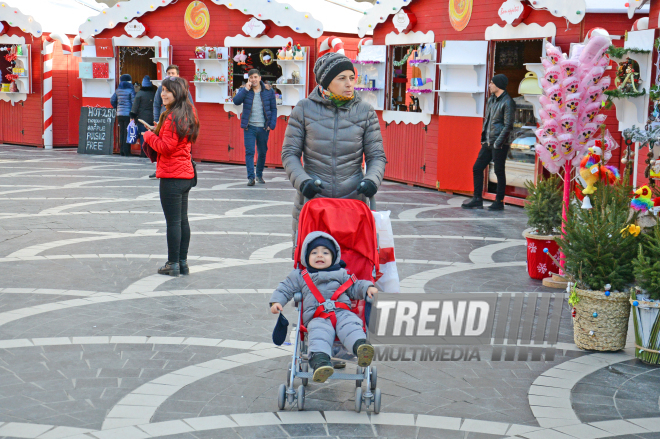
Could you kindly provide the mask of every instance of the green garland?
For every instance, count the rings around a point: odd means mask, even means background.
[[[660,85],[656,84],[650,88],[650,99],[651,101],[655,101],[660,100]]]
[[[628,53],[649,53],[652,51],[647,50],[632,48],[618,48],[612,45],[611,44],[605,53],[611,57],[620,59]]]
[[[412,49],[409,49],[409,50],[401,61],[394,61],[393,64],[395,66],[402,66],[402,65],[407,63],[407,61],[410,56],[412,52]]]
[[[617,89],[613,89],[615,90],[606,90],[605,89],[604,94],[608,96],[609,99],[618,98],[620,99],[633,98],[645,95],[647,90],[643,89],[642,90],[642,91],[635,93],[636,92],[626,93],[622,92]]]

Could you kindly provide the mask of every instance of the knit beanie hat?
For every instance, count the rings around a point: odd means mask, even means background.
[[[312,252],[316,247],[323,246],[327,248],[332,254],[332,264],[334,264],[337,256],[336,248],[334,242],[326,237],[320,236],[313,240],[309,243],[306,250],[305,261],[308,266],[310,265],[309,262],[310,256]]]
[[[275,345],[281,346],[286,339],[287,331],[289,323],[287,319],[283,315],[280,311],[276,325],[273,331],[272,338]]]
[[[148,87],[152,85],[150,78],[148,75],[145,75],[142,81],[141,87]]]
[[[122,74],[120,77],[120,81],[123,81],[132,82],[132,78],[130,74]]]
[[[317,59],[314,66],[314,72],[317,83],[325,89],[327,89],[332,81],[342,72],[348,70],[355,72],[354,66],[353,65],[349,58],[342,54],[330,52]]]
[[[491,81],[500,89],[502,90],[506,90],[508,83],[508,78],[503,74],[498,74],[493,77]]]

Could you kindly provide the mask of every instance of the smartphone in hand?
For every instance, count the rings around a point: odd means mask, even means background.
[[[148,130],[153,131],[154,129],[154,127],[149,125],[149,124],[144,121],[140,119],[137,120],[144,125]]]

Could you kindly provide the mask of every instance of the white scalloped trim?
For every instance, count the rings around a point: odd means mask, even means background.
[[[395,15],[401,8],[410,4],[414,0],[379,0],[379,3],[367,10],[364,16],[358,23],[358,35],[361,38],[368,34],[373,36],[373,31],[377,24],[386,22],[390,15]]]
[[[30,33],[35,37],[42,37],[42,28],[40,24],[34,20],[32,16],[25,15],[17,8],[12,7],[6,2],[2,1],[0,4],[0,21],[3,21],[12,27],[16,27],[26,33]]]
[[[409,44],[434,43],[434,32],[429,30],[426,34],[420,31],[416,32],[411,32],[398,34],[394,32],[392,32],[386,35],[385,42],[386,45],[400,45]]]
[[[402,122],[406,124],[414,124],[423,123],[427,126],[431,120],[431,114],[427,113],[406,112],[400,111],[383,111],[382,116],[383,120],[388,123],[394,123],[398,124]]]
[[[648,0],[631,0],[627,2],[629,4],[627,14],[628,12],[628,19],[632,19],[636,11],[641,8],[647,3],[648,3]]]
[[[27,94],[25,93],[6,93],[0,92],[0,100],[3,101],[7,102],[11,102],[12,106],[17,102],[25,101],[27,98]]]
[[[25,44],[25,38],[23,37],[15,36],[3,35],[1,36],[0,37],[0,44]]]
[[[233,37],[228,36],[224,39],[224,47],[260,47],[264,46],[269,47],[285,47],[289,42],[293,43],[292,37],[286,38],[278,35],[274,37],[263,36],[256,38],[248,37],[240,34]]]
[[[533,23],[529,25],[522,23],[518,26],[514,26],[507,24],[503,27],[495,24],[487,28],[485,34],[485,40],[503,40],[537,38],[554,38],[556,35],[556,24],[549,22],[544,27],[536,23]]]
[[[113,37],[113,46],[150,46],[154,45],[159,41],[163,42],[165,46],[169,46],[170,42],[168,38],[163,38],[156,36],[152,37],[154,38],[144,37],[135,38],[124,35],[117,37]]]
[[[310,13],[297,11],[290,5],[274,1],[262,0],[210,0],[216,4],[240,11],[247,15],[253,15],[261,20],[270,20],[277,25],[286,26],[299,33],[305,33],[314,38],[320,37],[323,32],[323,26],[321,22],[313,18]],[[90,36],[97,35],[105,29],[110,29],[121,23],[127,23],[133,19],[179,0],[129,0],[104,10],[99,14],[90,18],[79,27],[79,35],[84,39]]]
[[[530,6],[534,9],[544,9],[549,11],[553,16],[566,18],[571,24],[576,24],[582,21],[586,14],[586,4],[585,0],[535,0],[534,2],[530,2]],[[579,10],[580,14],[577,13]]]

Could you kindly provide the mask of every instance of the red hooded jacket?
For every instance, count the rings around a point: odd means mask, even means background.
[[[173,120],[173,116],[171,113],[164,122],[158,135],[150,131],[145,132],[144,137],[145,142],[157,153],[157,163],[156,178],[192,179],[194,176],[194,171],[191,160],[191,149],[192,145],[188,138],[180,139],[176,131]]]

